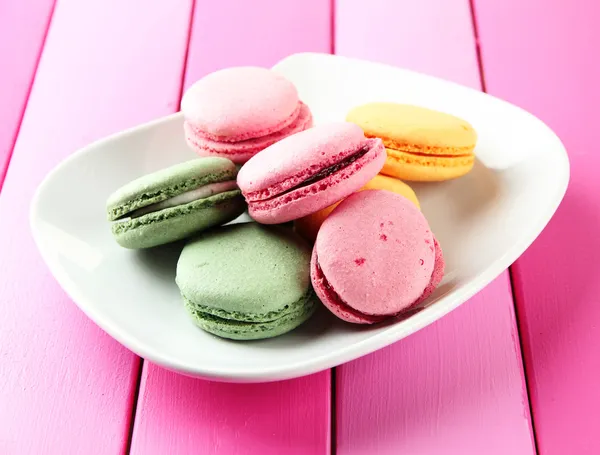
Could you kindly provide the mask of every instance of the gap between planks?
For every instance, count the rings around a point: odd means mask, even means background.
[[[11,140],[9,144],[8,151],[4,164],[0,163],[0,193],[2,190],[3,184],[8,171],[14,150],[21,127],[29,99],[33,86],[42,54],[45,46],[47,37],[49,32],[56,7],[57,0],[53,0],[49,15],[43,34],[41,42],[35,61],[33,70],[26,92],[25,98],[22,104],[21,111]]]
[[[510,285],[510,289],[515,317],[515,322],[517,329],[517,336],[519,344],[520,358],[523,371],[524,385],[527,396],[527,402],[529,413],[533,448],[536,454],[539,454],[537,437],[536,433],[533,409],[530,397],[530,387],[527,368],[524,355],[524,348],[521,334],[522,330],[521,326],[520,317],[516,300],[515,286],[512,265],[508,269],[508,276]],[[469,0],[469,7],[471,16],[474,38],[476,54],[479,72],[481,88],[483,92],[487,93],[487,90],[483,60],[477,18],[477,14],[475,4],[475,0]]]
[[[130,416],[126,452],[129,455],[131,452],[139,399],[141,382],[145,363],[145,359],[139,357],[136,381],[132,403],[132,407]],[[186,48],[183,57],[183,63],[180,78],[180,84],[178,96],[178,105],[180,104],[184,91],[184,86],[188,65],[188,58],[194,18],[195,9],[197,0],[191,0],[191,5],[189,17],[186,44]]]

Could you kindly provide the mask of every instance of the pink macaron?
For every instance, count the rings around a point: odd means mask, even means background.
[[[257,67],[235,67],[214,72],[199,80],[188,89],[182,99],[181,107],[185,119],[184,130],[188,145],[201,156],[220,156],[225,157],[237,163],[243,163],[260,151],[289,135],[302,131],[312,126],[312,115],[309,108],[299,100],[295,86],[283,76],[271,70]]]
[[[319,230],[313,252],[311,266],[311,278],[315,291],[323,303],[338,317],[349,322],[361,324],[372,324],[397,315],[418,304],[430,295],[442,280],[444,272],[444,262],[441,248],[434,237],[424,216],[409,200],[395,193],[383,190],[365,190],[352,195],[339,204],[324,222]]]
[[[258,222],[266,224],[277,224],[297,219],[325,208],[358,190],[380,171],[386,159],[385,149],[380,139],[369,139],[365,137],[361,128],[351,123],[342,122],[321,125],[288,137],[267,148],[250,159],[238,173],[237,182],[248,203],[250,216]]]

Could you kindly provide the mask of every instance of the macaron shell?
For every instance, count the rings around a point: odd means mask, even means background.
[[[145,175],[126,184],[110,195],[107,201],[108,220],[113,220],[141,207],[157,203],[202,185],[236,179],[237,169],[234,163],[226,158],[216,157],[200,158],[177,164],[150,174]]]
[[[384,175],[378,174],[361,188],[360,191],[370,189],[379,189],[391,191],[401,195],[405,197],[413,203],[418,209],[420,206],[417,197],[412,188],[400,180],[390,177]],[[312,243],[315,240],[319,229],[324,221],[339,203],[337,202],[324,209],[296,220],[294,223],[296,231],[303,237]]]
[[[346,156],[357,151],[366,141],[362,130],[354,124],[345,122],[338,122],[316,126],[307,130],[288,137],[267,148],[250,159],[239,171],[237,181],[244,195],[277,186],[276,191],[284,191],[304,181],[325,167],[341,160]],[[285,186],[280,185],[285,182]]]
[[[324,222],[316,238],[315,249],[323,273],[334,290],[348,306],[366,315],[394,315],[414,304],[429,284],[434,270],[435,256],[434,238],[422,213],[406,198],[388,191],[366,190],[354,194],[343,201]]]
[[[185,306],[195,323],[204,330],[219,336],[232,339],[245,340],[268,338],[286,333],[300,325],[312,315],[318,304],[310,280],[310,246],[288,227],[278,226],[265,226],[254,223],[244,223],[227,226],[205,233],[190,241],[183,250],[177,265],[176,282],[181,292]]]
[[[435,259],[435,263],[434,268],[430,282],[419,299],[412,305],[415,306],[419,304],[429,297],[435,290],[441,282],[443,278],[445,269],[445,263],[442,250],[437,240],[434,237]]]
[[[234,190],[182,205],[152,213],[124,221],[113,223],[111,227],[113,235],[120,246],[130,249],[140,249],[154,247],[183,239],[203,230],[229,222],[241,215],[246,210],[246,204],[239,190]]]
[[[295,220],[325,208],[343,199],[358,190],[378,173],[384,164],[386,155],[381,142],[375,142],[368,153],[350,165],[311,185],[297,189],[271,200],[258,202],[249,202],[248,212],[252,218],[261,223],[268,224],[277,224]]]
[[[471,171],[474,165],[475,159],[474,155],[449,157],[415,155],[392,149],[386,148],[387,157],[381,173],[400,179],[407,181],[426,181],[431,182],[448,180],[457,178],[467,174]]]
[[[212,316],[205,313],[199,312],[197,308],[188,301],[184,300],[185,307],[190,314],[194,323],[202,329],[208,332],[221,337],[236,340],[254,340],[270,338],[284,334],[298,327],[313,315],[317,307],[315,301],[311,299],[307,305],[303,306],[296,311],[288,314],[276,320],[270,321],[252,323],[241,321],[230,320]]]
[[[347,121],[355,123],[363,129],[368,137],[381,137],[386,147],[403,150],[408,146],[410,151],[428,154],[445,155],[463,155],[472,152],[477,140],[476,132],[470,124],[464,120],[449,114],[417,106],[392,103],[371,103],[353,108],[347,115]]]
[[[294,227],[297,233],[310,242],[314,242],[317,236],[320,227],[325,220],[341,201],[339,201],[323,209],[300,218],[296,219],[294,222]]]
[[[316,249],[313,249],[313,253],[311,261],[311,278],[314,289],[321,302],[335,315],[339,318],[347,322],[358,324],[372,324],[382,321],[385,317],[367,315],[359,312],[351,307],[341,300],[339,296],[331,289],[318,264],[318,258],[316,253]]]
[[[251,222],[226,226],[206,232],[189,242],[183,250],[178,262],[176,281],[183,295],[196,304],[218,310],[217,315],[247,321],[271,321],[285,308],[303,299],[310,286],[310,246],[289,228],[277,226],[266,226]]]
[[[244,163],[259,152],[271,145],[290,135],[303,131],[311,127],[313,119],[311,111],[305,104],[301,103],[301,109],[299,115],[291,124],[280,130],[265,136],[255,138],[237,142],[222,142],[211,140],[199,134],[193,126],[187,122],[184,123],[184,130],[187,144],[200,156],[221,156],[229,159],[236,163]]]
[[[236,67],[213,72],[193,84],[184,94],[181,105],[184,117],[197,128],[203,131],[210,138],[216,140],[244,140],[267,135],[280,130],[293,122],[298,115],[299,103],[297,91],[293,84],[283,76],[269,69],[256,67]]]
[[[414,191],[410,186],[400,180],[383,175],[378,174],[365,185],[361,190],[385,190],[393,192],[406,198],[414,204],[420,210],[420,204]]]
[[[318,258],[314,248],[311,263],[311,278],[316,293],[323,304],[335,315],[339,318],[347,322],[358,324],[372,324],[380,322],[386,317],[368,315],[358,312],[344,302],[333,292],[317,264]],[[430,282],[425,289],[422,295],[411,305],[402,311],[404,312],[418,305],[430,296],[441,282],[444,274],[445,263],[443,257],[442,251],[436,239],[434,237],[435,251],[435,261],[434,270]]]

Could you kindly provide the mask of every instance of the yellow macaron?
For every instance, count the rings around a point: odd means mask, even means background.
[[[362,187],[360,191],[370,189],[388,190],[394,192],[403,196],[412,202],[417,208],[421,208],[414,191],[406,184],[399,180],[383,175],[379,174]],[[296,232],[297,232],[307,240],[313,242],[315,241],[318,231],[322,223],[339,203],[338,202],[322,210],[299,219],[294,222]]]
[[[474,151],[478,135],[468,122],[452,115],[416,106],[391,103],[369,103],[355,108],[348,113],[346,120],[360,126],[368,137],[378,137],[382,139],[387,151],[387,159],[381,173],[409,181],[441,181],[456,178],[464,175],[472,169],[475,160]]]

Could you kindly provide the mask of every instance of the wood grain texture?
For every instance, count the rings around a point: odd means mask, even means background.
[[[600,253],[598,234],[600,226],[600,182],[597,171],[600,161],[597,146],[600,64],[596,56],[600,35],[598,24],[600,5],[597,1],[549,2],[542,0],[506,0],[500,3],[477,0],[475,4],[487,87],[489,92],[523,107],[538,116],[555,130],[567,148],[571,164],[571,181],[563,203],[545,231],[513,267],[515,289],[539,453],[543,455],[581,454],[600,454],[600,386],[600,283],[596,255]]]
[[[4,2],[0,3],[0,61],[0,132],[0,190],[2,184],[27,100],[54,6],[54,0],[23,0]]]
[[[338,368],[337,379],[337,453],[341,455],[358,454],[458,454],[462,455],[499,454],[529,455],[535,453],[509,278],[505,272],[478,295],[446,317],[421,331],[383,350]],[[336,36],[336,52],[388,63],[421,71],[480,88],[476,49],[468,0],[371,1],[368,9],[358,0],[337,1]],[[395,18],[396,27],[382,27],[391,17]]]
[[[132,444],[132,454],[137,455],[202,453],[235,455],[244,454],[329,454],[330,442],[330,375],[328,371],[295,380],[263,384],[226,384],[187,378],[164,370],[147,362],[144,368]],[[186,87],[211,71],[229,66],[244,65],[270,66],[289,54],[302,51],[328,52],[330,48],[330,2],[314,0],[300,2],[265,0],[251,2],[196,0],[185,82]]]
[[[38,254],[30,234],[28,219],[29,204],[36,187],[51,168],[78,148],[102,136],[174,111],[178,101],[191,5],[189,0],[162,2],[107,0],[60,0],[57,5],[0,199],[0,403],[0,454],[118,454],[126,451],[134,389],[140,360],[103,333],[81,313],[53,280]]]

